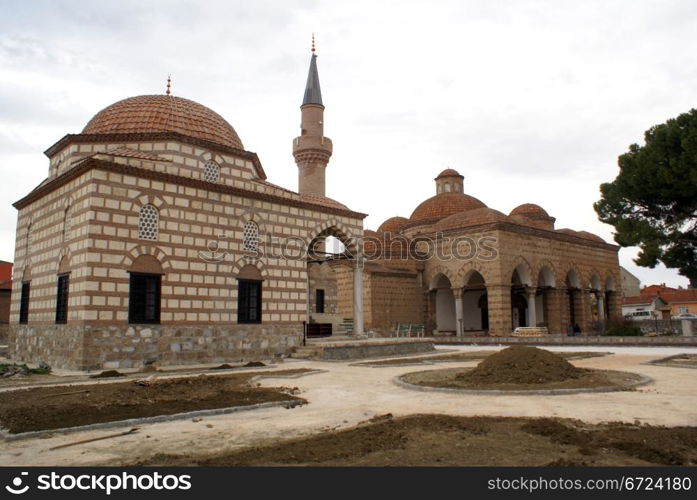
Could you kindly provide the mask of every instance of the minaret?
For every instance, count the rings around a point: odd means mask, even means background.
[[[308,77],[301,109],[301,135],[295,138],[293,144],[293,153],[299,172],[298,193],[303,194],[311,194],[325,195],[325,170],[332,152],[332,141],[323,134],[323,120],[324,108],[322,100],[316,61],[314,34],[312,40],[312,53]]]

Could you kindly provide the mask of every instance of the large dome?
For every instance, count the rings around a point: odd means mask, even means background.
[[[410,218],[412,222],[419,221],[436,221],[460,212],[482,208],[486,208],[486,205],[478,199],[462,193],[444,192],[430,198],[426,200],[416,207]]]
[[[112,134],[133,133],[176,132],[191,137],[213,142],[236,149],[244,149],[241,140],[231,125],[217,113],[206,107],[193,101],[179,97],[164,95],[146,95],[128,98],[117,102],[103,109],[92,118],[82,131],[83,134]]]

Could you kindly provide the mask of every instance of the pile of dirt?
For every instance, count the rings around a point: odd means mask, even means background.
[[[230,438],[228,451],[199,455],[158,455],[131,465],[184,466],[488,466],[602,466],[697,465],[697,427],[659,427],[621,423],[591,424],[568,419],[505,417],[465,417],[441,415],[417,415],[395,418],[388,414],[375,417],[353,428],[238,450],[234,439]]]
[[[91,375],[90,378],[107,378],[122,377],[125,375],[124,374],[116,370],[107,370],[94,375]]]
[[[234,366],[227,363],[224,363],[222,364],[209,369],[212,370],[216,370],[231,369],[235,368]]]
[[[459,374],[456,378],[463,381],[481,384],[499,384],[503,383],[524,384],[544,384],[580,378],[586,371],[575,367],[563,358],[549,351],[527,346],[511,346],[488,357],[472,370]]]

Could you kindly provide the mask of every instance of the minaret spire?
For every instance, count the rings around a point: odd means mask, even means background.
[[[311,53],[312,51],[310,66],[302,105],[313,104],[323,105],[322,100],[320,85],[316,61],[317,58],[314,34],[313,32],[312,41]]]
[[[172,74],[168,75],[166,89],[166,95],[171,95],[171,75]]]
[[[332,153],[332,141],[324,135],[323,127],[324,123],[323,114],[325,109],[322,100],[316,60],[317,59],[314,33],[312,39],[310,66],[301,109],[301,135],[294,140],[293,147],[293,153],[299,172],[299,181],[298,190],[300,194],[310,194],[325,195],[325,170]]]

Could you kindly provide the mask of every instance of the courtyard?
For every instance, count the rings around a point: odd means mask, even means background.
[[[301,398],[306,404],[255,405],[246,411],[215,414],[195,414],[156,421],[134,421],[110,427],[47,432],[1,442],[0,465],[247,465],[293,464],[352,465],[690,465],[695,463],[697,444],[697,393],[694,388],[695,369],[688,363],[651,364],[667,357],[697,355],[697,347],[640,347],[576,346],[548,347],[549,351],[580,354],[568,358],[577,367],[632,372],[652,379],[652,383],[624,391],[553,395],[472,394],[409,389],[394,382],[396,378],[410,372],[439,368],[473,367],[487,355],[501,347],[446,346],[429,355],[417,355],[400,358],[404,362],[322,361],[289,358],[265,367],[231,368],[212,375],[212,366],[189,367],[185,370],[127,374],[114,380],[99,380],[101,385],[194,376],[239,377],[250,374],[248,386],[286,396],[267,396],[265,401]],[[34,388],[60,383],[63,392],[79,391],[81,385],[96,383],[82,372],[60,372],[54,375],[3,380],[0,389],[4,394],[21,386]],[[592,450],[582,443],[595,443]]]

